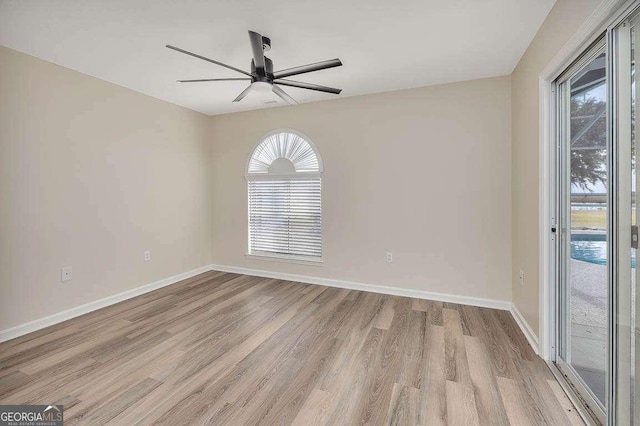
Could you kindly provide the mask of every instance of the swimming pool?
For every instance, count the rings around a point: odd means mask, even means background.
[[[571,257],[574,259],[591,263],[604,265],[606,264],[607,248],[606,235],[602,234],[572,234],[571,241]],[[635,258],[636,250],[632,250],[632,267],[635,267],[636,263]]]

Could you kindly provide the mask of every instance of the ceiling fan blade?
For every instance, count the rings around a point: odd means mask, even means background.
[[[201,59],[215,64],[241,73],[251,77],[251,74],[240,69],[234,67],[214,60],[185,50],[179,48],[171,45],[166,45],[167,48],[189,55],[199,59]]]
[[[201,82],[222,81],[244,81],[251,80],[251,78],[221,78],[217,79],[202,79],[182,80],[177,80],[177,82],[186,83],[197,82]]]
[[[275,79],[285,78],[285,77],[311,72],[335,67],[342,66],[340,59],[334,59],[330,60],[304,65],[295,67],[279,71],[273,73]]]
[[[276,85],[274,83],[272,86],[272,91],[277,95],[288,103],[291,104],[296,104],[298,103],[283,90]]]
[[[244,98],[252,89],[252,85],[250,84],[247,88],[236,97],[233,101],[234,102],[238,102]]]
[[[330,87],[308,83],[284,79],[280,79],[278,80],[274,80],[273,83],[276,84],[287,86],[300,88],[312,90],[329,93],[336,94],[340,94],[343,89],[338,89]]]
[[[263,43],[262,35],[253,31],[249,31],[249,36],[253,53],[254,61],[256,72],[260,75],[265,75],[265,61]]]

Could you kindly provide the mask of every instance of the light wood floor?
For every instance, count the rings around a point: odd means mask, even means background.
[[[344,425],[369,424],[426,425],[544,425],[582,424],[544,362],[535,355],[508,312],[225,273],[211,272],[5,343],[0,344],[0,403],[64,404],[66,422],[89,424],[203,424],[238,425],[249,424]]]

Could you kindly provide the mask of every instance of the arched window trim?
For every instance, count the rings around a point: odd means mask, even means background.
[[[248,216],[249,220],[246,256],[251,258],[319,266],[323,265],[322,248],[322,231],[321,198],[317,198],[316,205],[303,201],[302,209],[318,209],[317,223],[318,229],[316,234],[309,228],[310,234],[301,234],[299,225],[292,221],[290,230],[288,222],[282,229],[278,229],[279,224],[269,223],[266,230],[260,229],[260,225],[256,225],[260,220],[264,221],[264,212],[260,206],[257,211],[252,210],[252,191],[256,189],[259,199],[266,193],[260,194],[260,186],[254,186],[260,181],[270,180],[279,181],[286,180],[300,182],[305,180],[316,181],[303,185],[302,188],[321,188],[323,165],[322,159],[316,146],[310,138],[297,130],[289,129],[276,129],[265,134],[253,147],[247,158],[245,170],[245,176],[248,187]],[[313,168],[318,170],[310,171],[299,170],[292,173],[276,173],[272,171],[264,171],[265,159],[260,159],[261,167],[259,172],[249,172],[256,151],[265,140],[279,133],[290,133],[302,139],[313,152],[315,159],[311,164]],[[300,207],[291,211],[294,215],[293,221],[298,220],[296,210],[300,213]],[[268,169],[278,159],[269,157],[270,162]],[[304,147],[308,154],[302,156],[304,162],[304,158],[310,159],[308,149]],[[252,243],[252,235],[256,236],[256,247]],[[305,164],[308,169],[309,164]],[[283,251],[278,250],[283,247]],[[296,157],[295,153],[292,158]]]
[[[312,178],[320,177],[323,171],[323,162],[319,152],[316,146],[308,136],[294,129],[286,128],[281,128],[269,132],[262,136],[252,148],[247,158],[245,169],[245,176],[246,180],[272,179],[295,178],[295,179]],[[299,171],[292,173],[261,173],[249,172],[250,164],[256,150],[264,141],[270,137],[280,133],[291,133],[301,138],[307,142],[315,154],[318,164],[318,172]]]

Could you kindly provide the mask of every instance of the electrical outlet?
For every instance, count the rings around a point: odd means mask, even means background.
[[[525,285],[524,284],[524,274],[523,270],[519,270],[519,281],[521,286]]]
[[[63,282],[70,281],[72,278],[72,267],[65,267],[61,269],[61,282]]]
[[[387,252],[386,255],[386,262],[391,263],[393,262],[393,254],[391,252]]]
[[[144,251],[144,261],[150,261],[151,259],[151,253],[148,249],[147,251]]]

